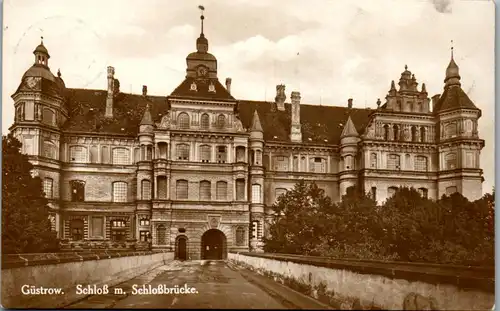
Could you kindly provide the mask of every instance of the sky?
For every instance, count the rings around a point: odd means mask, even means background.
[[[479,133],[486,143],[481,156],[481,166],[484,170],[483,191],[489,192],[494,184],[494,2],[485,0],[275,0],[199,0],[195,1],[153,0],[5,0],[4,5],[3,50],[2,130],[5,134],[13,121],[14,111],[11,96],[19,85],[22,75],[34,62],[33,50],[40,42],[42,36],[50,55],[49,65],[54,75],[59,68],[67,88],[107,89],[106,68],[113,65],[122,92],[141,94],[143,84],[148,86],[148,94],[166,96],[185,78],[186,56],[195,50],[195,42],[200,33],[199,4],[205,7],[205,34],[209,42],[209,51],[217,57],[219,79],[223,84],[227,76],[232,78],[232,93],[237,99],[274,100],[277,84],[285,84],[288,101],[291,91],[300,91],[303,104],[345,106],[348,98],[353,98],[353,107],[376,107],[377,98],[385,99],[392,79],[397,82],[405,65],[414,73],[420,86],[423,81],[430,96],[443,93],[443,82],[453,39],[454,57],[460,69],[462,88],[484,113],[479,122]]]

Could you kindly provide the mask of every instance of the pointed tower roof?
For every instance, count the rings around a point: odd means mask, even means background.
[[[263,132],[263,129],[260,120],[257,110],[254,110],[254,114],[253,115],[251,131],[258,131]]]
[[[347,121],[344,127],[340,137],[343,138],[343,137],[356,136],[356,137],[360,135],[359,134],[350,116],[349,116]]]
[[[140,125],[154,125],[151,114],[150,110],[149,103],[148,103],[144,112]]]

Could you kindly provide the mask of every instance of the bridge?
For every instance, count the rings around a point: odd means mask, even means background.
[[[494,268],[361,260],[342,260],[329,258],[279,254],[253,253],[229,253],[226,260],[174,260],[174,253],[164,251],[128,252],[102,252],[70,252],[62,253],[6,255],[2,257],[2,306],[6,308],[51,308],[86,309],[109,308],[121,309],[132,308],[147,308],[250,309],[342,309],[375,310],[379,309],[416,310],[491,310],[494,304]]]

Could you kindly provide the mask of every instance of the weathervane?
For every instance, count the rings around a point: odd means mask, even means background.
[[[454,50],[453,44],[453,40],[451,40],[451,57],[453,60],[453,48]]]
[[[201,34],[203,34],[203,23],[204,17],[203,13],[205,9],[204,6],[200,5],[198,7],[201,11],[201,17],[200,15],[201,23]]]

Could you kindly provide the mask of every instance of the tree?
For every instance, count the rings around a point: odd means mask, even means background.
[[[324,236],[329,229],[329,215],[333,208],[333,203],[315,183],[306,184],[303,180],[295,185],[294,189],[288,191],[279,197],[272,207],[274,214],[274,218],[269,228],[269,237],[264,238],[264,250],[267,252],[275,252],[293,254],[315,255],[314,250],[318,243],[319,237]]]
[[[51,231],[51,224],[49,218],[49,211],[48,202],[44,195],[42,185],[40,178],[31,176],[31,172],[33,168],[32,164],[28,161],[28,157],[20,152],[21,144],[11,133],[3,137],[2,144],[2,195],[2,249],[3,253],[33,253],[38,252],[53,251],[57,245],[57,241],[55,232]]]

